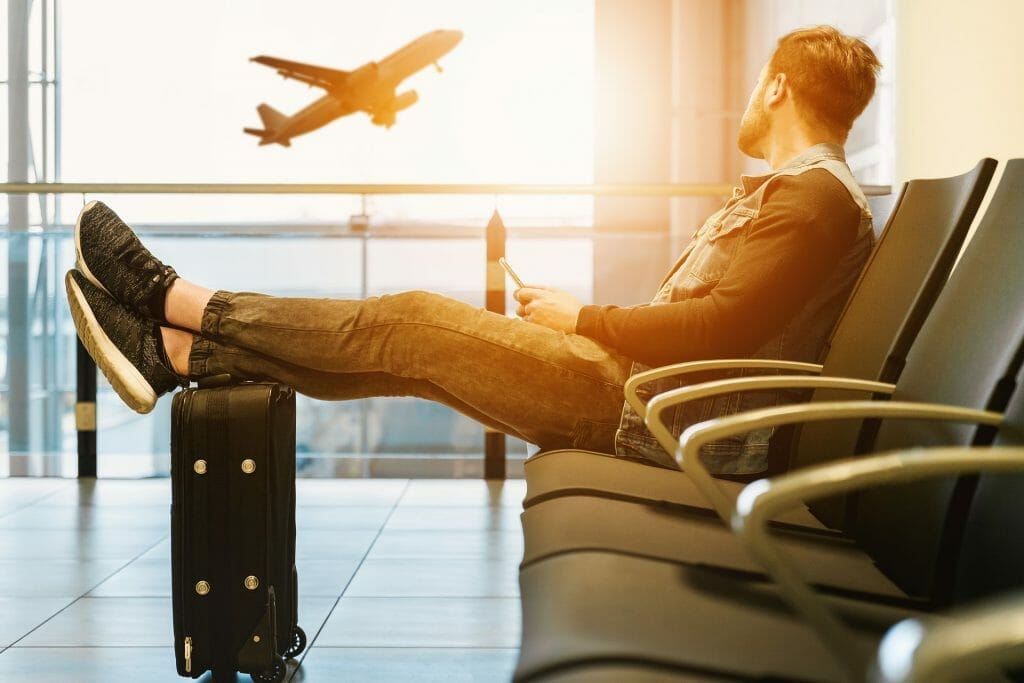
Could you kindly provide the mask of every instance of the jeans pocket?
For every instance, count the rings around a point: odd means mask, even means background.
[[[615,434],[619,427],[619,423],[607,423],[584,419],[579,419],[576,424],[570,436],[571,448],[611,454],[615,453]]]

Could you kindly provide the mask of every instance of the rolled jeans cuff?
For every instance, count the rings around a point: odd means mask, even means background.
[[[220,324],[223,315],[232,304],[234,296],[231,292],[221,290],[215,292],[207,304],[201,320],[201,335],[216,340],[220,340]]]
[[[201,334],[193,334],[192,347],[189,355],[188,368],[188,378],[200,378],[210,375],[209,362],[217,344],[213,340],[219,338],[219,330],[221,318],[223,314],[231,304],[232,293],[224,291],[217,291],[212,297],[204,310],[201,322]]]
[[[210,358],[212,354],[215,343],[198,335],[193,335],[192,346],[189,357],[188,366],[188,377],[191,379],[197,379],[205,377],[210,374],[208,368]]]

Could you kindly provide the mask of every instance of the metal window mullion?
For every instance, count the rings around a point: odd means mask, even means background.
[[[41,67],[42,71],[40,84],[41,94],[42,162],[42,175],[36,177],[49,182],[48,167],[49,137],[48,112],[49,88],[48,83],[49,75],[48,71],[49,63],[49,0],[40,0],[41,23]],[[48,223],[47,216],[48,195],[40,195],[41,203],[41,221],[44,232]]]
[[[54,103],[54,154],[53,177],[54,182],[60,182],[62,178],[61,165],[61,155],[62,138],[61,133],[62,97],[61,40],[59,14],[59,0],[53,0],[53,10],[52,14],[53,28],[53,42],[54,70],[53,79],[54,95],[53,99]],[[54,223],[61,223],[61,211],[62,195],[54,194]]]
[[[9,422],[8,420],[9,451],[13,453],[30,449],[28,409],[28,340],[29,336],[28,315],[28,197],[8,196],[9,210],[9,238],[7,283],[8,289],[8,350],[7,359]],[[8,0],[8,181],[13,182],[28,182],[28,143],[28,52],[29,0]]]

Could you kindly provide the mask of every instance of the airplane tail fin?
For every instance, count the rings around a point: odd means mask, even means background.
[[[289,118],[266,103],[262,103],[257,108],[258,113],[265,128],[269,133],[278,130]]]
[[[260,145],[276,143],[286,147],[290,146],[290,139],[278,139],[277,134],[280,129],[288,119],[288,117],[268,105],[264,103],[257,106],[257,110],[265,129],[247,128],[243,129],[245,133],[260,137]]]

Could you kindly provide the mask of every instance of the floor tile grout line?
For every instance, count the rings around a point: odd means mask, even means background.
[[[109,649],[128,650],[136,649],[159,650],[166,650],[166,645],[57,645],[50,644],[46,645],[39,645],[11,646],[6,649],[17,650],[33,650],[56,649],[79,650],[105,650]]]
[[[83,599],[88,598],[88,594],[152,550],[166,539],[170,533],[165,533],[152,544],[96,582],[62,608],[31,629],[9,645],[0,650],[0,654],[14,648],[25,649],[31,647],[62,647],[70,649],[79,649],[83,646],[68,645],[64,646],[18,646],[17,644]],[[317,638],[353,579],[382,533],[384,528],[397,508],[400,501],[408,489],[410,483],[407,479],[401,493],[391,505],[388,515],[378,528],[373,539],[360,559],[356,568],[339,595],[335,598],[334,603],[313,637],[309,642],[306,650],[303,654],[303,660]],[[36,500],[36,502],[59,492],[55,491]],[[110,646],[114,647],[155,647],[153,646]],[[161,598],[167,596],[155,596]]]
[[[364,569],[377,543],[381,541],[387,526],[401,507],[435,507],[430,505],[418,506],[403,505],[405,496],[410,494],[412,481],[407,478],[399,494],[389,506],[380,506],[390,508],[385,518],[376,528],[374,537],[361,555],[351,575],[339,594],[319,597],[333,598],[333,603],[315,633],[302,657],[302,661],[318,640],[327,623],[340,603],[340,599],[345,596],[359,571]],[[0,654],[13,650],[56,648],[71,649],[95,649],[100,648],[135,649],[154,648],[158,646],[144,645],[79,646],[74,645],[60,646],[19,645],[31,634],[76,603],[110,579],[149,552],[166,539],[166,533],[150,546],[141,551],[135,556],[97,581],[57,612],[13,643],[0,648]],[[425,644],[420,646],[386,645],[357,646],[353,645],[331,646],[319,646],[328,649],[356,650],[363,649],[393,650],[416,649],[443,651],[448,650],[494,650],[515,651],[519,648],[510,646],[436,645]],[[23,510],[63,491],[59,488],[15,509]],[[481,600],[516,600],[516,596],[465,596]],[[419,596],[360,596],[367,599],[394,599],[403,600],[414,599]],[[512,530],[495,529],[485,531],[513,534]],[[478,504],[452,507],[479,508]],[[460,530],[475,534],[478,530]],[[428,599],[443,596],[421,596]],[[417,532],[421,530],[411,529],[407,531]]]
[[[13,642],[7,649],[15,647],[20,642],[80,601],[88,595],[91,591],[95,589],[140,558],[143,555],[150,551],[161,543],[169,536],[169,532],[163,535],[154,543],[146,548],[109,574],[104,577],[55,613],[50,616]]]
[[[62,492],[60,487],[56,487],[51,491],[20,505],[18,505],[7,512],[0,514],[0,519],[9,515],[19,512],[21,512],[28,508],[38,504],[55,495]],[[71,484],[65,484],[64,488],[70,488]]]
[[[519,647],[478,645],[420,645],[416,646],[398,645],[342,646],[329,645],[320,647],[321,650],[331,649],[334,650],[487,650],[518,651]]]
[[[46,500],[64,492],[65,489],[69,489],[85,480],[79,479],[63,481],[63,486],[59,486],[37,498],[16,507],[5,513],[0,513],[0,519],[16,513],[23,512],[32,507],[38,505],[45,505]],[[101,505],[76,503],[76,504],[49,506],[58,508],[67,507],[80,508],[84,507],[93,508],[97,508],[104,507]],[[147,478],[141,479],[103,479],[97,478],[95,482],[104,481],[124,481],[128,482],[147,481]],[[56,530],[63,530],[84,531],[76,528],[77,529],[53,529]],[[0,531],[9,530],[18,531],[19,529],[12,529],[0,528]],[[112,506],[105,506],[109,508]]]
[[[406,479],[402,491],[397,497],[388,514],[378,529],[376,534],[361,557],[355,569],[337,597],[313,636],[308,638],[307,645],[295,670],[291,674],[286,683],[290,682],[312,649],[327,623],[370,553],[403,498],[409,487],[411,480]]]
[[[496,596],[492,595],[488,596],[474,595],[414,595],[396,596],[345,596],[347,600],[399,600],[404,601],[427,600],[443,601],[452,600],[471,600],[475,601],[492,600],[500,600],[505,601],[514,600],[518,600],[520,596]],[[319,599],[326,599],[322,597]]]
[[[392,511],[384,521],[373,540],[367,549],[349,580],[327,614],[313,638],[309,642],[295,670],[291,672],[290,681],[301,666],[307,656],[314,646],[316,641],[354,579],[359,570],[368,558],[374,546],[379,539],[394,513],[401,504],[404,497],[408,491],[412,480],[407,480],[402,492],[392,507]],[[497,649],[518,651],[519,647],[474,647],[460,648],[455,646],[439,648],[434,648],[428,647],[413,649]],[[410,596],[355,596],[350,599],[384,599],[409,600]],[[473,599],[494,600],[519,600],[519,596],[467,596]],[[438,596],[418,596],[427,599],[435,598]],[[409,649],[397,646],[387,649]],[[440,599],[447,599],[447,595]]]

